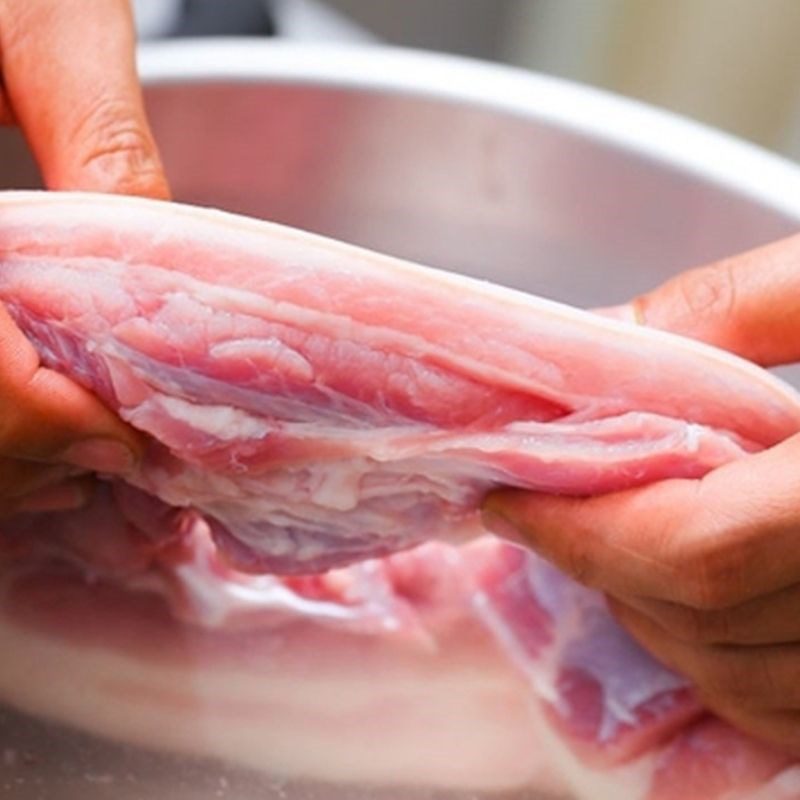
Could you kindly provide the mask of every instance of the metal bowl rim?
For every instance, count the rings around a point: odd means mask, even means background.
[[[144,85],[177,83],[232,82],[315,86],[409,96],[462,105],[480,107],[533,120],[575,133],[701,179],[794,218],[800,219],[800,166],[730,135],[672,113],[598,89],[515,68],[459,57],[379,45],[333,45],[244,38],[214,38],[146,43],[139,48],[139,70]]]

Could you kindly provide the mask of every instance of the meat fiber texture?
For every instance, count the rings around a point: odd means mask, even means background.
[[[469,568],[474,579],[473,608],[526,679],[542,723],[538,729],[538,745],[549,754],[551,766],[562,779],[567,797],[583,800],[797,800],[800,796],[800,767],[785,754],[737,731],[702,707],[686,680],[666,668],[644,651],[612,618],[601,595],[577,585],[541,559],[512,546],[487,541],[469,556]]]
[[[0,297],[48,365],[80,381],[150,439],[142,466],[124,480],[156,500],[134,502],[137,524],[157,538],[188,527],[196,515],[206,520],[230,563],[250,572],[308,573],[394,552],[432,537],[461,542],[481,531],[476,510],[485,491],[500,485],[590,495],[669,477],[695,477],[746,452],[774,444],[800,428],[800,402],[790,389],[748,363],[697,343],[607,319],[476,280],[432,270],[275,225],[208,210],[139,199],[59,193],[6,193],[0,201]]]
[[[614,623],[601,598],[512,546],[486,538],[458,548],[438,543],[315,576],[302,575],[410,548],[429,538],[460,544],[480,533],[476,510],[485,491],[503,485],[588,496],[670,477],[698,477],[721,464],[774,444],[800,430],[800,401],[794,391],[754,366],[706,346],[464,278],[412,265],[295,231],[216,212],[142,200],[63,194],[9,193],[0,198],[0,297],[47,364],[89,387],[149,439],[143,465],[98,493],[89,509],[62,514],[26,515],[4,523],[0,545],[2,580],[0,694],[15,705],[118,738],[235,759],[332,781],[396,783],[412,769],[424,784],[464,789],[556,785],[580,799],[713,800],[799,798],[798,770],[784,756],[736,732],[701,709],[686,682],[651,659]],[[402,730],[381,759],[363,760],[364,742],[373,742],[389,696]],[[349,735],[336,723],[347,695]]]

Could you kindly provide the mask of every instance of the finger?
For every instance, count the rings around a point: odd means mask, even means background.
[[[682,497],[694,488],[695,481],[666,481],[645,488],[584,499],[537,494],[515,490],[503,490],[490,494],[484,502],[483,519],[486,528],[497,535],[525,545],[583,584],[616,595],[632,595],[673,599],[674,568],[664,557],[670,535],[667,527],[673,524],[668,515]]]
[[[64,465],[48,465],[5,458],[0,460],[0,514],[6,514],[14,513],[20,498],[59,484],[73,477],[74,468]]]
[[[787,710],[753,710],[741,707],[735,703],[727,704],[719,702],[715,710],[717,715],[729,723],[739,731],[748,733],[758,741],[749,743],[750,748],[757,743],[763,746],[773,745],[776,752],[800,758],[800,711],[791,709]],[[798,796],[795,794],[787,794],[782,792],[777,796],[785,800]],[[761,800],[774,800],[773,795],[764,794],[759,796]]]
[[[135,68],[135,37],[128,0],[25,0],[0,0],[0,34],[5,90],[49,188],[102,191],[164,197],[169,194],[157,150],[147,122]]]
[[[643,647],[670,668],[688,678],[692,683],[702,701],[714,711],[727,711],[733,706],[750,711],[760,710],[767,711],[800,710],[800,682],[796,679],[800,673],[800,644],[753,647],[718,645],[690,645],[673,637],[646,615],[611,598],[609,604],[613,614]]]
[[[790,587],[726,609],[702,610],[670,602],[638,597],[627,597],[621,598],[625,604],[634,608],[656,622],[667,632],[679,640],[692,644],[735,644],[742,645],[785,644],[800,642],[800,583]]]
[[[93,492],[94,482],[88,478],[66,480],[53,486],[47,487],[21,497],[15,505],[15,513],[41,513],[74,510],[81,508],[87,504]]]
[[[0,86],[0,126],[7,126],[16,125],[17,121],[15,116],[8,97],[4,89]]]
[[[489,527],[498,516],[518,531],[521,540],[580,582],[616,596],[636,596],[664,600],[703,609],[727,608],[794,585],[800,572],[800,550],[797,546],[797,533],[800,528],[800,470],[792,467],[800,462],[800,435],[770,449],[716,469],[700,480],[670,480],[633,490],[586,499],[550,496],[507,490],[491,494],[484,503]]]
[[[635,299],[629,307],[629,317],[649,326],[672,331],[722,347],[763,365],[775,365],[800,359],[800,342],[796,334],[800,327],[800,304],[795,300],[800,294],[800,236],[795,236],[708,266],[682,273],[651,292]]]
[[[36,351],[16,327],[6,311],[0,305],[0,456],[47,461],[62,460],[84,468],[107,472],[123,472],[131,468],[141,450],[141,442],[136,434],[89,392],[58,373],[40,367]]]

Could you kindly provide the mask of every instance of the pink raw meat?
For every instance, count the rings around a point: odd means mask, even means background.
[[[600,598],[580,588],[533,557],[489,538],[457,548],[431,543],[394,556],[303,579],[237,574],[218,560],[202,523],[184,540],[188,547],[144,548],[150,559],[131,557],[131,531],[106,527],[107,537],[120,545],[117,558],[109,541],[98,558],[91,538],[70,527],[80,514],[52,515],[42,520],[39,533],[21,521],[4,536],[0,590],[0,698],[21,710],[145,747],[212,756],[272,774],[340,784],[452,790],[456,798],[479,791],[521,790],[519,797],[620,800],[795,800],[800,794],[800,774],[787,757],[729,728],[700,709],[682,680],[656,664],[613,623]],[[99,497],[93,512],[102,514],[108,498]]]
[[[183,540],[158,547],[125,526],[102,527],[96,537],[80,529],[81,514],[47,515],[22,519],[4,530],[0,552],[0,699],[18,709],[100,735],[149,748],[205,756],[253,769],[279,780],[294,778],[330,784],[323,797],[349,798],[348,786],[404,787],[394,797],[412,797],[411,788],[451,790],[455,796],[533,786],[545,790],[558,784],[543,752],[530,750],[535,714],[526,701],[524,682],[473,615],[459,550],[435,544],[317,576],[281,578],[237,574],[218,560],[202,522]],[[95,498],[93,514],[109,513],[108,495]]]
[[[800,428],[800,403],[795,393],[754,366],[699,344],[603,318],[489,284],[412,265],[303,233],[214,211],[138,199],[61,194],[9,193],[0,198],[0,296],[47,363],[82,382],[152,440],[144,465],[125,480],[181,512],[153,503],[141,507],[135,523],[155,537],[187,526],[186,517],[203,516],[230,561],[245,570],[302,574],[389,553],[432,537],[461,541],[480,532],[476,509],[482,494],[498,484],[580,494],[610,491],[666,477],[695,477],[748,451],[773,444]]]
[[[787,756],[744,735],[708,714],[698,703],[686,681],[665,668],[644,652],[612,618],[601,596],[578,585],[539,558],[510,545],[489,541],[474,545],[466,564],[475,583],[474,608],[527,680],[553,738],[547,743],[560,760],[560,773],[570,790],[569,796],[589,800],[623,797],[627,800],[748,800],[757,796],[769,800],[800,797],[800,775]]]
[[[10,193],[0,199],[0,296],[47,363],[84,383],[151,438],[142,468],[98,491],[90,507],[71,513],[22,516],[4,523],[0,544],[0,696],[17,707],[124,740],[229,759],[262,769],[341,783],[416,784],[464,791],[536,787],[587,800],[781,800],[800,797],[799,770],[782,755],[741,735],[700,708],[686,682],[651,659],[614,623],[600,596],[578,586],[540,560],[490,538],[462,544],[479,530],[476,510],[483,494],[498,484],[580,494],[610,491],[668,477],[693,477],[800,431],[800,401],[793,391],[760,369],[708,347],[484,284],[411,265],[297,232],[210,211],[126,198]],[[323,568],[402,550],[436,537],[462,545],[426,544],[392,556],[310,576]]]

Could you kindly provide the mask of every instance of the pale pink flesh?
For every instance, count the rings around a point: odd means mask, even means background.
[[[276,776],[344,784],[497,791],[523,786],[556,787],[556,778],[541,751],[531,750],[531,731],[537,716],[525,701],[524,684],[482,626],[475,624],[457,550],[429,544],[409,553],[318,577],[276,579],[237,575],[216,560],[201,530],[191,553],[159,552],[147,570],[125,569],[108,545],[102,556],[77,568],[74,543],[59,536],[24,536],[20,526],[14,547],[7,549],[0,590],[0,643],[7,657],[0,662],[0,697],[16,708],[118,740],[174,752],[210,756]],[[270,582],[263,592],[235,594],[261,580]],[[119,541],[119,556],[129,552],[130,540]],[[201,601],[216,598],[216,608]]]
[[[476,610],[527,679],[553,732],[570,754],[569,769],[562,773],[577,797],[591,799],[605,797],[596,780],[606,784],[609,798],[630,785],[625,800],[744,800],[786,771],[786,780],[800,796],[800,781],[791,776],[791,758],[734,730],[702,709],[687,683],[646,654],[613,620],[601,596],[575,584],[543,561],[511,545],[488,542],[474,547],[465,561],[478,589],[474,601]]]
[[[0,198],[0,296],[48,363],[82,382],[153,439],[142,469],[98,494],[90,508],[68,515],[24,517],[6,524],[0,550],[7,576],[0,631],[14,657],[0,663],[0,691],[14,704],[120,738],[237,759],[220,738],[201,736],[192,721],[204,712],[229,742],[240,736],[250,764],[275,747],[274,769],[315,771],[333,780],[397,780],[399,761],[381,761],[359,775],[358,756],[388,713],[409,725],[396,733],[398,748],[441,711],[455,723],[443,732],[453,755],[500,741],[512,759],[495,756],[487,768],[421,771],[433,785],[499,787],[543,780],[539,755],[520,765],[533,740],[546,750],[575,798],[673,800],[678,772],[687,774],[685,800],[723,800],[789,781],[786,759],[704,716],[684,682],[651,660],[613,623],[600,598],[510,546],[487,540],[459,549],[436,545],[318,576],[249,576],[232,567],[300,573],[398,550],[432,537],[460,540],[480,532],[475,512],[485,491],[501,484],[576,494],[606,492],[669,477],[692,477],[781,440],[800,429],[800,404],[793,392],[758,369],[712,349],[483,284],[409,265],[293,231],[207,211],[121,198],[11,194]],[[54,665],[68,653],[88,666],[84,689],[97,702],[88,712],[42,692],[42,681],[59,686],[38,653],[53,645]],[[318,752],[292,753],[275,740],[264,745],[262,713],[291,725],[314,719]],[[346,687],[362,705],[336,771],[322,752],[344,716],[335,701]],[[290,678],[279,707],[253,679],[267,669]],[[134,686],[106,681],[101,652],[141,677]],[[458,664],[490,676],[485,692],[460,691]],[[243,693],[231,706],[227,687],[205,682],[223,663]],[[291,673],[300,665],[326,689],[310,701]],[[414,706],[408,686],[435,685],[443,703],[421,693],[430,707]],[[166,714],[181,732],[146,740],[159,714]],[[181,690],[182,679],[203,684],[196,695]],[[375,698],[399,698],[388,712]],[[143,704],[149,709],[140,717],[123,713]],[[460,730],[490,733],[462,741]],[[442,674],[457,677],[450,697]],[[308,658],[310,652],[325,652],[325,664]],[[114,707],[113,724],[101,708]]]
[[[250,571],[302,573],[387,554],[431,537],[460,542],[480,532],[475,510],[486,491],[501,484],[576,495],[610,491],[668,477],[695,477],[754,448],[770,445],[800,428],[800,403],[793,392],[757,368],[710,348],[465,278],[408,264],[303,233],[216,212],[142,200],[84,195],[9,193],[0,199],[0,296],[47,363],[81,381],[153,440],[147,459],[128,481],[172,506],[194,508],[208,518],[213,534],[233,562]],[[147,526],[155,533],[168,517],[161,510]]]
[[[233,587],[261,579],[236,574],[216,561],[201,533],[191,553],[161,553],[161,570],[122,570],[110,547],[88,569],[88,582],[73,565],[74,544],[61,559],[58,535],[46,548],[32,536],[6,551],[0,606],[0,638],[7,656],[0,664],[0,696],[16,707],[124,741],[181,752],[209,755],[272,773],[338,783],[427,786],[463,790],[526,788],[586,800],[746,800],[770,786],[797,786],[789,759],[702,713],[682,690],[682,682],[652,662],[600,613],[587,628],[586,608],[601,609],[562,576],[541,574],[542,565],[510,546],[487,539],[464,548],[430,545],[387,559],[308,579],[268,579],[286,590],[276,606],[268,591],[230,602]],[[364,748],[377,738],[383,743],[372,759],[363,759]],[[537,575],[539,598],[531,598],[532,585],[514,578]],[[197,600],[217,598],[218,618]],[[576,676],[571,685],[557,679],[568,669]],[[385,629],[377,627],[377,608],[384,608]],[[486,622],[498,641],[493,645],[479,621]],[[796,797],[788,793],[764,795],[765,800]],[[487,615],[487,601],[499,614],[492,622]]]
[[[487,625],[493,630],[541,697],[553,725],[586,763],[606,766],[625,762],[649,750],[702,712],[685,682],[650,658],[618,627],[609,614],[602,597],[573,583],[541,560],[510,545],[494,546],[482,560],[469,559],[474,564],[479,594],[478,606]]]
[[[757,790],[784,770],[789,771],[790,759],[750,738],[738,733],[720,721],[705,717],[691,725],[657,756],[652,779],[652,786],[646,800],[686,800],[686,798],[751,797]],[[800,783],[795,783],[795,790],[800,793]]]

